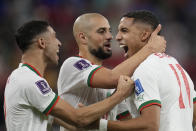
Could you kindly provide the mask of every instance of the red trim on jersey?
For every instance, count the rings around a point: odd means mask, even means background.
[[[196,102],[195,100],[193,103],[194,105]]]
[[[128,114],[124,116],[122,116],[117,120],[121,120],[132,115]]]
[[[121,120],[127,117],[131,116],[132,115],[128,112],[127,114],[123,115],[119,114],[118,116],[120,117],[116,120]]]
[[[104,67],[101,67],[99,68],[93,72],[93,73],[90,79],[90,87],[94,88],[93,87],[92,84],[92,80],[94,76],[95,73],[99,70],[103,68]]]
[[[38,70],[34,67],[31,65],[27,63],[23,63],[23,64],[27,64],[29,66],[33,69],[34,69],[35,73],[36,72],[41,78],[42,76]]]
[[[84,58],[82,56],[78,54],[79,55],[75,55],[81,58]]]
[[[152,103],[148,104],[144,106],[140,109],[140,113],[144,108],[151,106],[152,105],[156,105],[161,107],[161,104],[157,103]]]
[[[59,100],[60,99],[59,95],[56,101],[50,109],[46,114],[46,116],[50,113]]]

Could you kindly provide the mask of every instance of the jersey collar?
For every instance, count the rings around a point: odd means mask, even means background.
[[[27,63],[23,63],[22,66],[22,67],[25,66],[27,67],[34,72],[41,77],[42,77],[38,70],[34,67],[31,65]]]
[[[78,57],[85,59],[85,58],[78,54],[78,55],[75,56]],[[93,66],[94,64],[94,63],[88,60]]]

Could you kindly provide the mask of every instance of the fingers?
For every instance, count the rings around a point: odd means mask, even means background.
[[[124,81],[129,82],[131,80],[129,76],[121,75],[119,79],[119,81]]]
[[[150,48],[153,53],[164,53],[166,49],[166,41],[164,37],[159,35],[158,34],[161,29],[161,25],[159,24],[155,30],[151,35],[150,40],[149,38],[147,47],[151,47]]]
[[[167,43],[164,37],[162,36],[158,36],[162,38],[162,44],[163,42],[162,47],[161,53],[164,53],[166,50],[166,45],[167,47],[166,43]]]
[[[161,24],[159,24],[152,34],[152,35],[156,35],[160,32],[161,28]]]
[[[134,89],[134,84],[133,80],[130,80],[132,79],[128,76],[122,76],[124,75],[120,76],[118,83],[117,90],[117,92],[121,92],[125,98],[129,96],[130,96]]]
[[[78,106],[80,108],[84,107],[85,105],[81,103],[79,103]]]

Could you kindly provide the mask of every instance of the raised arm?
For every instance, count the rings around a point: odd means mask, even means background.
[[[155,52],[164,52],[166,47],[166,42],[164,38],[164,37],[158,35],[158,33],[161,29],[161,26],[159,25],[156,30],[152,33],[150,38],[148,42],[142,49],[131,57],[126,60],[118,65],[112,70],[105,68],[101,68],[101,69],[96,71],[96,72],[92,78],[91,82],[91,86],[94,88],[116,88],[117,82],[120,75],[125,75],[132,76],[132,75],[134,71],[140,63],[144,61],[149,55]]]
[[[125,76],[121,76],[118,82],[117,91],[110,97],[100,102],[93,104],[92,105],[77,109],[73,108],[71,105],[64,101],[65,100],[59,99],[59,100],[52,110],[50,114],[70,124],[72,124],[78,127],[83,127],[87,125],[96,120],[102,116],[107,112],[110,110],[117,104],[130,95],[130,94],[133,90],[134,85],[132,80],[129,77]]]

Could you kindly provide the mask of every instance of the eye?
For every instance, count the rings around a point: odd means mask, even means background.
[[[128,32],[128,29],[124,28],[121,28],[120,31],[126,33],[124,32]]]
[[[97,32],[101,34],[106,33],[106,30],[104,29],[99,29]]]
[[[109,32],[112,33],[112,29],[109,29]]]

